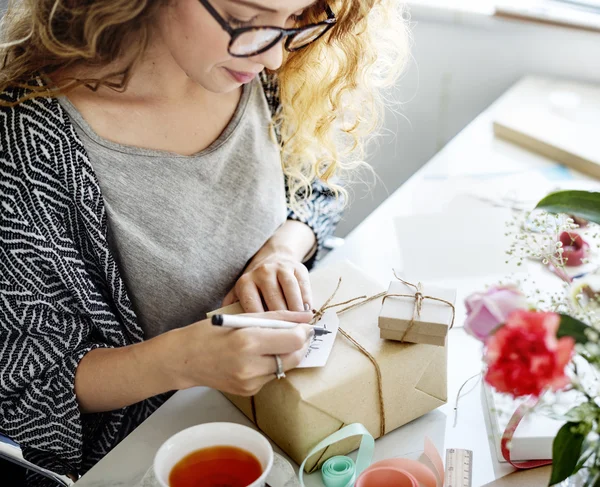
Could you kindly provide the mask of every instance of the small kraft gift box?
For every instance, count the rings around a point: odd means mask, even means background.
[[[445,346],[448,332],[453,325],[455,313],[456,290],[437,287],[429,285],[413,284],[399,278],[391,282],[387,294],[384,298],[379,318],[380,338],[402,342]]]

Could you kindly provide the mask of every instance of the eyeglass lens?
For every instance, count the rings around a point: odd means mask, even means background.
[[[254,54],[274,45],[281,39],[281,32],[275,29],[264,28],[256,30],[248,31],[238,36],[230,46],[231,54],[241,56]],[[288,46],[289,49],[294,50],[304,47],[319,37],[326,29],[328,25],[317,25],[300,32],[291,37]]]

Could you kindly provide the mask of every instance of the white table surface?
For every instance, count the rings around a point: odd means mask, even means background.
[[[321,266],[347,258],[385,285],[390,282],[390,267],[401,268],[401,259],[392,218],[399,215],[443,211],[465,186],[465,181],[475,185],[479,181],[534,170],[546,175],[555,166],[553,162],[494,138],[491,123],[494,111],[510,104],[515,95],[511,90],[461,132],[458,136],[349,235],[344,246],[331,253],[322,261]],[[496,460],[496,452],[486,425],[487,413],[482,406],[480,381],[471,381],[463,391],[455,424],[455,404],[457,392],[464,381],[481,370],[481,345],[458,327],[449,332],[448,404],[390,433],[376,442],[375,460],[400,456],[412,456],[421,449],[426,435],[432,439],[443,457],[446,448],[464,448],[474,451],[473,487],[477,487],[510,473],[512,468]],[[137,483],[151,466],[155,453],[163,441],[180,430],[199,423],[218,421],[228,421],[251,425],[245,417],[217,391],[205,388],[195,388],[177,393],[127,438],[77,482],[77,486],[131,486]],[[465,279],[456,283],[460,295],[481,288],[481,281]],[[541,270],[536,264],[530,264],[529,271],[553,284],[555,278]],[[306,483],[310,486],[322,485],[314,474]],[[552,84],[540,82],[540,89],[553,90]],[[583,176],[573,175],[574,180],[585,180]],[[456,308],[461,311],[461,302]],[[464,316],[464,309],[458,316]]]

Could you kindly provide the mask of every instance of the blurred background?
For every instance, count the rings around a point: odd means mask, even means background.
[[[551,0],[532,1],[520,0],[511,3],[491,0],[409,0],[408,5],[412,23],[413,45],[413,60],[398,87],[397,98],[404,103],[400,116],[388,112],[385,127],[389,133],[380,139],[379,147],[369,160],[381,180],[371,192],[362,184],[355,188],[353,201],[337,231],[337,236],[344,237],[478,115],[524,75],[539,75],[600,85],[600,0],[563,1]]]

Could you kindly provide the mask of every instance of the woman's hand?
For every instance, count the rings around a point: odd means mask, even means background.
[[[265,308],[263,301],[269,311],[285,310],[298,311],[306,311],[311,310],[312,294],[308,270],[304,265],[284,254],[273,253],[258,260],[254,259],[223,302],[223,307],[239,301],[244,311],[250,313],[263,312]]]
[[[274,355],[279,355],[282,360],[285,372],[295,368],[305,355],[314,332],[308,324],[313,313],[280,311],[250,315],[258,318],[273,319],[297,322],[298,326],[292,329],[247,328],[232,329],[213,326],[208,319],[170,332],[162,336],[170,335],[168,344],[171,354],[169,374],[175,379],[174,384],[178,390],[200,385],[211,387],[234,395],[250,396],[256,394],[265,384],[274,379],[277,368]]]
[[[233,288],[224,299],[222,306],[226,306],[235,302],[239,301],[245,312],[252,313],[262,312],[266,309],[272,311],[284,310],[299,311],[309,311],[312,306],[312,293],[308,270],[301,262],[315,244],[315,238],[311,229],[305,224],[295,221],[288,220],[254,256]]]

